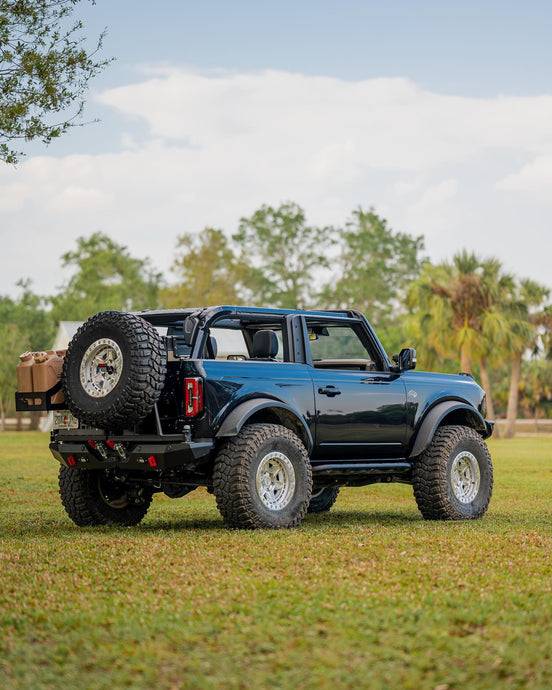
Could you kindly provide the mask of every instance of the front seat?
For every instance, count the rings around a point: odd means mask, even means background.
[[[276,361],[276,357],[279,347],[278,339],[276,333],[272,330],[259,330],[254,334],[252,349],[252,359],[260,359],[272,361]]]

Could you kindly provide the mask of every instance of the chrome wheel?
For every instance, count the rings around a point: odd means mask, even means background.
[[[465,504],[471,503],[475,498],[479,492],[481,481],[481,475],[478,461],[474,455],[468,451],[462,451],[454,458],[451,469],[451,483],[453,494],[458,501]]]
[[[276,511],[284,509],[290,502],[294,495],[296,482],[294,468],[289,458],[281,452],[272,451],[263,457],[258,467],[256,474],[256,487],[258,495],[264,505],[271,510]]]
[[[108,338],[102,338],[92,343],[86,351],[81,361],[80,370],[80,381],[85,392],[92,397],[101,398],[106,396],[114,390],[121,376],[123,365],[123,357],[120,347],[115,341]]]

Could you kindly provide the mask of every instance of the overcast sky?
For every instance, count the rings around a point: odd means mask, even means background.
[[[167,274],[178,234],[214,226],[232,234],[240,218],[262,205],[292,200],[303,206],[313,224],[344,224],[353,208],[374,206],[394,230],[426,237],[426,253],[436,262],[463,248],[501,259],[506,269],[552,286],[551,262],[552,248],[552,2],[545,1],[365,1],[282,0],[271,2],[98,0],[97,4],[76,9],[91,36],[108,27],[104,55],[118,58],[92,85],[84,119],[100,118],[101,122],[77,129],[48,148],[36,144],[18,167],[0,165],[0,294],[16,294],[16,280],[31,277],[35,291],[51,295],[64,279],[59,256],[75,246],[75,238],[101,230]]]

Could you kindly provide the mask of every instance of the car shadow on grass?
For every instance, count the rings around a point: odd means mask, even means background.
[[[213,532],[230,533],[237,530],[226,527],[221,517],[181,516],[173,518],[156,517],[146,518],[144,522],[136,526],[100,525],[102,526],[80,527],[65,519],[45,518],[39,515],[32,516],[28,514],[23,519],[11,521],[7,524],[0,526],[0,539],[27,538],[44,537],[63,540],[77,538],[81,535],[157,535],[192,532],[215,533]],[[421,521],[421,517],[410,513],[386,511],[339,510],[326,514],[308,514],[298,529],[302,531],[323,531],[329,529],[351,529],[369,526],[399,526]]]
[[[313,526],[317,525],[326,526],[351,527],[358,525],[392,525],[409,524],[413,522],[420,522],[422,519],[420,515],[414,512],[397,511],[383,510],[334,510],[329,513],[317,514],[308,514],[303,524],[306,526]]]
[[[20,521],[15,521],[7,525],[0,527],[0,539],[27,538],[45,537],[64,540],[86,535],[133,535],[159,533],[157,534],[180,532],[205,532],[228,531],[221,519],[187,519],[183,518],[175,520],[153,519],[136,526],[105,525],[80,527],[69,521],[62,520],[55,520],[41,521],[40,518],[32,519],[27,518]]]
[[[113,525],[78,527],[67,518],[46,516],[29,512],[24,516],[14,516],[0,525],[0,539],[29,538],[77,539],[85,535],[172,535],[176,533],[213,533],[230,534],[236,530],[227,527],[217,513],[189,515],[184,513],[172,516],[160,515],[147,517],[140,525],[130,527]],[[536,529],[549,525],[549,513],[542,514],[539,519],[535,514],[523,515],[497,511],[490,512],[483,520],[445,521],[425,521],[416,510],[398,510],[380,509],[373,510],[335,509],[329,513],[308,514],[298,529],[302,532],[344,531],[365,528],[400,528],[406,526],[429,531],[439,528],[453,529],[455,525],[465,525],[493,533],[513,530]],[[284,534],[295,530],[282,530]]]

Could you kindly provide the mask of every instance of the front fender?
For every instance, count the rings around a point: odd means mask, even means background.
[[[217,438],[237,435],[246,422],[255,414],[264,409],[270,408],[280,410],[288,415],[292,415],[294,419],[303,432],[304,438],[306,440],[307,452],[310,454],[314,445],[311,433],[305,421],[300,413],[290,405],[270,398],[256,398],[242,403],[232,410],[224,420],[216,435]]]
[[[456,417],[456,421],[450,423],[457,423],[458,416],[463,416],[472,422],[468,425],[474,427],[484,438],[488,437],[492,431],[478,410],[468,404],[457,401],[446,401],[436,405],[427,413],[420,426],[416,435],[413,447],[409,454],[409,457],[415,457],[423,453],[430,444],[437,429],[447,416]]]

